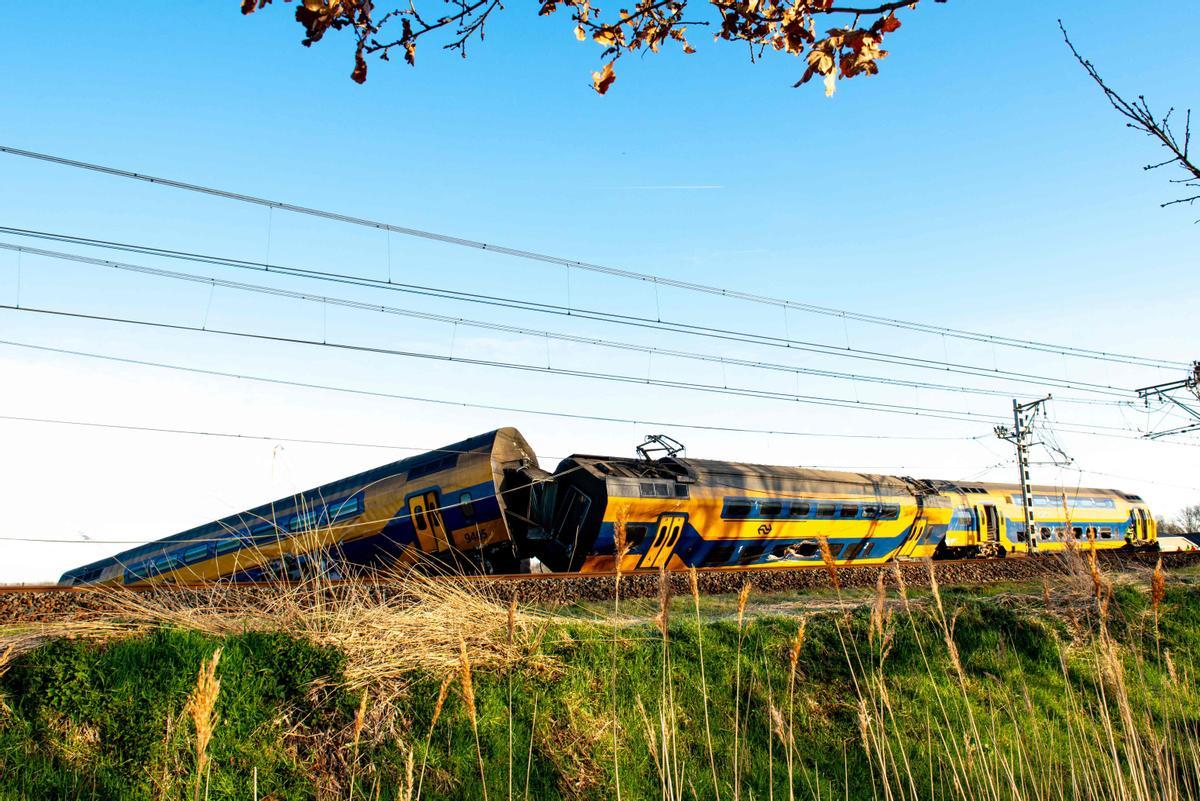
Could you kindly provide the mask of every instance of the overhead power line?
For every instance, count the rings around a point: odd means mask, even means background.
[[[0,152],[21,157],[235,201],[462,247],[483,251],[667,287],[872,324],[1015,348],[1096,360],[1145,366],[1175,368],[1188,363],[1076,347],[983,333],[850,311],[659,276],[501,245],[309,207],[67,158],[1,145]]]
[[[284,436],[279,436],[140,425],[41,417],[0,414],[0,420],[19,422],[68,426],[162,434],[253,441],[284,442],[300,444],[410,451],[424,453],[462,454],[472,452],[443,448],[435,448],[396,444]],[[541,454],[547,458],[554,459],[568,458],[560,454]]]
[[[559,341],[718,364],[729,366],[827,378],[928,390],[999,397],[1011,397],[1012,391],[959,386],[872,375],[856,374],[756,360],[729,357],[529,328],[309,293],[167,270],[123,262],[0,242],[0,249],[158,277],[217,287],[369,312],[388,314],[426,321]],[[1061,402],[1094,405],[1132,405],[1130,401],[1108,401],[1093,399],[1064,397]]]
[[[0,339],[1,345],[72,356],[202,375],[272,384],[286,387],[343,393],[361,396],[484,410],[552,417],[584,421],[648,426],[729,433],[816,438],[923,441],[968,441],[982,439],[985,435],[969,436],[932,435],[928,436],[798,431],[793,430],[713,425],[576,413],[402,394],[221,371],[96,353]]]
[[[1004,418],[972,412],[806,395],[791,393],[635,376],[500,361],[316,340],[205,327],[41,308],[0,304],[0,309],[31,314],[122,324],[159,329],[219,335],[279,343],[296,344],[340,350],[507,369],[524,372],[583,378],[621,383],[654,386],[723,395],[794,402],[803,404],[870,411],[963,422],[985,422],[993,425]],[[1130,433],[1127,428],[1068,422],[1077,434],[1108,431]]]
[[[265,435],[141,425],[0,414],[0,420],[31,423],[162,434],[251,441],[284,442],[315,445],[409,451],[421,453],[445,453],[458,454],[471,452],[442,448],[429,448],[407,445]],[[820,465],[804,465],[804,469],[849,471],[858,470],[906,470],[917,469],[916,465]],[[570,458],[560,454],[539,454],[539,457],[558,460]],[[939,468],[919,467],[924,470]]]
[[[134,319],[34,307],[0,304],[0,308],[16,312],[115,323],[160,329],[219,335],[273,342],[305,345],[340,350],[471,365],[631,384],[647,385],[724,395],[786,401],[822,406],[857,409],[957,421],[981,421],[993,424],[1003,418],[966,411],[874,402],[682,381],[492,360],[301,338],[262,334],[191,325]]]
[[[1125,398],[1129,390],[1111,385],[1068,380],[1042,375],[890,353],[793,339],[676,321],[650,320],[635,316],[531,301],[508,297],[464,292],[457,290],[385,281],[343,274],[164,249],[150,246],[130,244],[0,226],[0,232],[54,241],[71,243],[258,272],[277,274],[361,287],[383,289],[403,293],[574,318],[580,318],[630,327],[776,348],[906,367],[992,379],[1000,379],[1038,386],[1089,392]]]

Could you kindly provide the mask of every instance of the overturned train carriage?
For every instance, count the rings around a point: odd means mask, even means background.
[[[421,561],[453,569],[516,570],[516,553],[509,533],[502,486],[508,472],[537,467],[536,456],[517,430],[504,428],[440,449],[395,462],[176,534],[65,573],[60,583],[75,584],[102,582],[137,584],[166,581],[202,581],[220,579],[251,582],[295,579],[317,572],[326,575],[387,568]]]
[[[64,574],[62,583],[231,580],[250,581],[293,579],[318,571],[327,575],[416,564],[437,569],[510,573],[532,569],[593,572],[620,568],[625,571],[691,567],[724,569],[813,564],[880,564],[896,558],[996,556],[1054,552],[1079,541],[1102,549],[1155,547],[1156,524],[1140,497],[1116,490],[1033,487],[1034,531],[1026,534],[1020,488],[1009,484],[967,483],[669,457],[659,459],[571,456],[551,474],[541,469],[530,446],[515,428],[504,428],[432,452],[406,459],[177,534]]]

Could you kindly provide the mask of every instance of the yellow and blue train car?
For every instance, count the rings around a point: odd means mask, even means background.
[[[417,563],[440,569],[510,573],[540,567],[561,572],[621,571],[694,568],[730,569],[813,564],[881,564],[894,559],[1021,555],[1059,551],[1077,543],[1100,549],[1156,547],[1156,523],[1141,498],[1118,490],[1032,488],[1033,532],[1026,534],[1020,488],[1016,485],[946,481],[683,458],[673,454],[658,459],[575,455],[563,461],[553,475],[542,470],[532,449],[516,428],[503,428],[431,452],[405,459],[176,534],[63,574],[62,584],[227,580],[252,582],[388,568]]]
[[[1020,489],[1017,485],[955,482],[669,457],[657,460],[575,456],[563,461],[539,517],[550,530],[539,538],[557,543],[558,552],[545,554],[551,569],[590,572],[620,570],[700,568],[754,568],[821,563],[872,565],[896,559],[1001,556],[1060,551],[1074,543],[1102,549],[1153,547],[1157,536],[1153,517],[1140,497],[1112,489],[1080,489],[1067,492],[1048,487],[1033,487],[1034,531],[1032,550],[1025,529]]]
[[[1110,549],[1126,547],[1144,548],[1153,546],[1157,540],[1157,523],[1141,496],[1113,489],[1087,488],[1064,489],[1041,486],[1031,487],[1031,507],[1033,511],[1032,538],[1026,534],[1020,485],[986,483],[967,486],[946,485],[943,492],[954,499],[955,514],[944,544],[944,552],[961,555],[992,555],[1060,552],[1074,545]]]
[[[574,456],[559,465],[553,514],[542,514],[553,525],[554,539],[564,546],[560,560],[550,568],[588,572],[615,570],[619,558],[622,571],[668,568],[741,568],[811,564],[831,559],[841,564],[881,564],[894,558],[932,556],[944,537],[952,515],[947,502],[941,495],[919,492],[920,482],[898,477],[678,458],[653,460]]]
[[[63,574],[60,584],[185,582],[223,580],[251,582],[295,578],[318,570],[327,575],[350,571],[384,568],[424,560],[458,569],[512,572],[516,565],[501,485],[514,470],[537,470],[536,455],[516,429],[504,428],[445,447],[386,465],[190,529]]]

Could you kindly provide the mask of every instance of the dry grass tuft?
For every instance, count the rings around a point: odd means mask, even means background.
[[[477,725],[476,701],[472,673],[472,668],[465,640],[460,640],[459,647],[459,668],[464,702],[468,712],[469,718],[473,726]]]
[[[622,564],[631,547],[627,537],[627,526],[630,515],[629,505],[622,505],[617,509],[614,527],[614,546],[615,563],[614,568],[619,580],[622,571]]]
[[[10,644],[0,655],[0,678],[6,673],[14,658],[15,650],[15,645]],[[10,713],[5,699],[4,694],[0,691],[0,720]]]
[[[55,754],[76,768],[85,767],[98,753],[100,746],[100,733],[95,727],[83,722],[77,722],[67,716],[52,710],[47,710],[44,714],[43,719],[48,730],[53,733],[50,744]]]
[[[215,676],[222,649],[217,648],[210,659],[202,665],[198,673],[196,684],[189,696],[185,709],[186,714],[191,718],[195,732],[196,770],[193,797],[198,801],[200,797],[201,783],[206,773],[209,761],[208,748],[218,722],[215,708],[220,689],[220,680]]]
[[[837,566],[830,547],[827,538],[821,537],[818,541],[823,563],[825,567],[831,583],[835,589],[840,591],[840,581],[838,577]]]
[[[484,799],[487,800],[487,788],[485,771],[478,728],[477,710],[471,663],[465,639],[459,639],[459,667],[464,703],[466,707],[474,735]]]
[[[881,569],[877,578],[874,601],[872,605],[870,620],[870,638],[873,643],[877,637],[882,639],[886,606],[886,590],[884,581],[885,571]]]
[[[737,625],[739,632],[742,630],[745,610],[752,587],[751,583],[747,580],[743,584],[739,593],[737,609]]]
[[[897,584],[898,592],[906,612],[911,612],[906,582],[904,578],[902,566],[898,559],[894,559],[891,564],[893,575]]]
[[[800,619],[789,654],[789,672],[793,682],[796,675],[798,665],[799,657],[805,641],[808,622],[808,616],[804,615]]]
[[[114,633],[128,634],[154,626],[168,626],[226,636],[248,631],[286,631],[317,644],[336,648],[345,656],[345,687],[352,692],[389,688],[375,703],[386,704],[404,690],[412,673],[420,672],[445,675],[461,668],[460,645],[466,646],[476,667],[492,670],[519,661],[534,650],[536,615],[490,598],[469,582],[448,577],[434,578],[412,573],[390,580],[364,579],[336,583],[317,577],[301,583],[252,590],[223,584],[200,592],[134,593],[118,589],[107,591],[107,616]],[[51,624],[39,637],[72,635],[59,624]],[[92,637],[98,624],[83,624],[76,636]]]
[[[144,621],[131,621],[112,619],[84,619],[44,622],[25,623],[9,626],[0,626],[0,649],[10,649],[12,658],[32,650],[53,639],[81,639],[104,642],[145,633],[154,627]]]
[[[664,567],[659,568],[659,608],[654,620],[664,639],[668,638],[671,592],[671,585],[669,575]]]
[[[1166,593],[1165,578],[1165,573],[1163,568],[1161,555],[1157,561],[1154,571],[1151,578],[1151,598],[1152,604],[1156,618]]]

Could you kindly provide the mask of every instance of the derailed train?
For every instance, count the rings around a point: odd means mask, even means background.
[[[683,458],[674,454],[628,458],[577,455],[564,459],[553,474],[542,470],[531,447],[515,428],[502,428],[438,450],[408,458],[182,532],[65,573],[59,583],[71,584],[225,580],[255,582],[422,565],[435,569],[511,573],[535,570],[595,572],[615,570],[618,557],[623,571],[689,567],[723,569],[818,564],[831,558],[839,564],[876,565],[893,559],[1016,555],[1060,551],[1075,541],[1102,549],[1158,547],[1155,520],[1140,497],[1114,489],[1033,488],[1034,532],[1025,533],[1020,487],[1007,484],[946,481]]]

